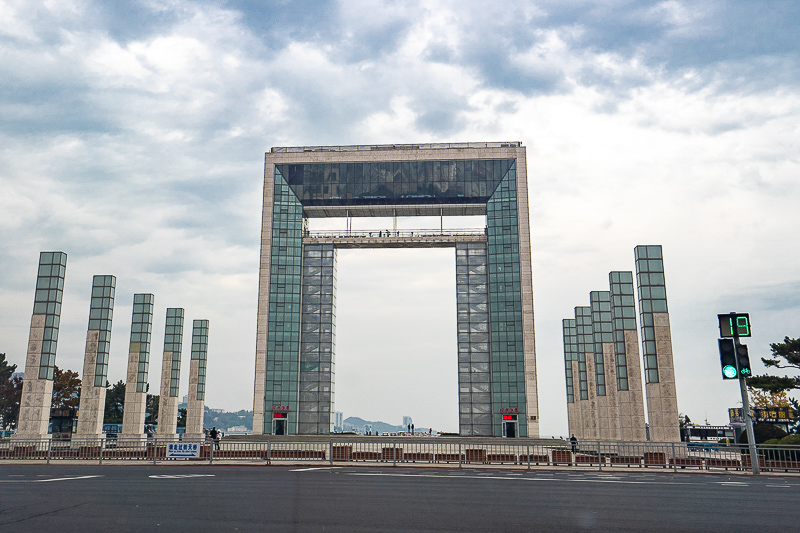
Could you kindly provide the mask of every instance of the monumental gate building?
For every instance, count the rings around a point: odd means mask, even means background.
[[[372,248],[451,247],[455,250],[457,302],[457,360],[452,363],[459,376],[459,434],[466,436],[539,436],[535,360],[531,260],[525,148],[518,143],[486,143],[272,148],[265,158],[265,167],[254,398],[254,434],[329,434],[334,411],[336,286],[337,250],[341,248]],[[470,231],[397,231],[396,217],[485,215],[485,227]],[[351,217],[394,217],[394,230],[367,232],[352,231]],[[347,217],[347,231],[311,233],[309,218]]]

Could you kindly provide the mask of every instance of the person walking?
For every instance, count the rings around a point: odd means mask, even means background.
[[[216,450],[220,450],[220,432],[215,428],[217,427],[213,427],[211,431],[210,430],[209,435],[214,443],[214,446]]]
[[[573,434],[569,440],[570,440],[571,445],[572,453],[577,453],[578,447],[578,441],[574,434]]]

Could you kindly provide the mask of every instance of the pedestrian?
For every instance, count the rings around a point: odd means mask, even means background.
[[[573,453],[577,453],[578,447],[578,441],[574,434],[573,434],[570,439],[571,447]]]
[[[217,427],[213,427],[211,431],[210,430],[209,435],[214,443],[214,446],[216,450],[220,450],[220,432],[215,428]]]

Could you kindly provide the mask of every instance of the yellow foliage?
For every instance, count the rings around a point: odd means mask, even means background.
[[[787,396],[786,391],[783,391],[776,393],[765,391],[748,387],[751,405],[753,407],[761,408],[780,407],[789,407],[791,404]]]

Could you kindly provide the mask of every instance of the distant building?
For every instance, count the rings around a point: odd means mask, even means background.
[[[338,411],[334,412],[334,426],[333,431],[340,434],[343,430],[343,413]]]
[[[409,426],[413,424],[413,422],[412,417],[408,416],[403,416],[403,420],[402,425],[407,428]]]

